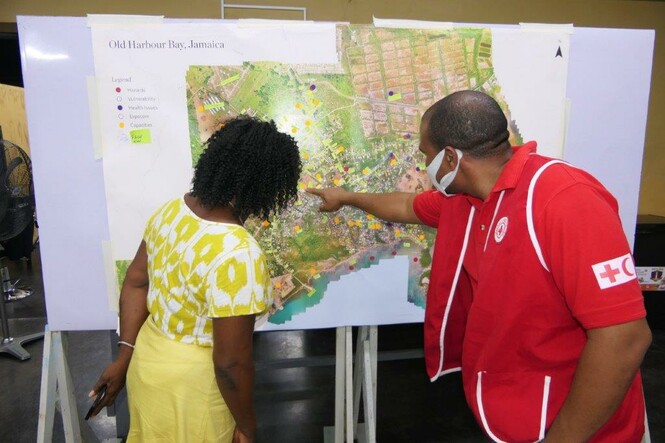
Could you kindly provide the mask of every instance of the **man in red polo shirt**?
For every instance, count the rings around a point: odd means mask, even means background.
[[[535,141],[520,147],[510,147],[506,118],[495,100],[481,92],[463,91],[447,96],[428,109],[421,121],[420,144],[435,189],[420,194],[402,193],[373,194],[349,192],[338,188],[308,191],[322,198],[321,211],[334,211],[345,205],[352,205],[387,221],[424,224],[438,228],[425,316],[425,357],[430,380],[461,369],[467,402],[486,434],[496,442],[639,442],[644,432],[644,404],[639,367],[651,340],[631,253],[620,223],[617,202],[601,184],[590,175],[563,162],[536,155]]]

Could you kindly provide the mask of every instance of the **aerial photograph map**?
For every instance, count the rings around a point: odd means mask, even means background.
[[[244,225],[257,239],[268,256],[275,298],[281,308],[271,314],[268,321],[274,324],[285,324],[321,301],[330,282],[397,256],[407,256],[409,261],[408,302],[425,307],[435,230],[418,225],[391,224],[349,207],[329,215],[318,212],[319,199],[305,194],[304,189],[339,186],[358,192],[418,192],[430,189],[422,154],[418,151],[419,119],[429,106],[452,92],[467,89],[481,90],[493,96],[503,108],[510,123],[511,143],[520,144],[521,139],[495,76],[492,64],[492,35],[490,29],[466,28],[427,30],[378,28],[366,25],[341,25],[336,29],[340,64],[296,65],[264,61],[247,63],[240,66],[191,66],[186,74],[189,127],[193,163],[197,161],[208,137],[229,117],[245,113],[274,121],[280,130],[293,136],[298,142],[303,163],[299,200],[289,210],[270,220],[250,220]]]

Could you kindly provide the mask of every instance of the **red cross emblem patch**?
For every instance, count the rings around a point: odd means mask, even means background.
[[[592,265],[593,272],[601,289],[605,289],[611,287],[636,279],[635,267],[630,253],[626,254],[626,255],[603,262]]]

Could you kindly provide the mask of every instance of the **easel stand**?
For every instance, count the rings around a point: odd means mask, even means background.
[[[81,442],[80,426],[74,392],[74,388],[66,358],[66,333],[59,331],[50,331],[47,324],[45,328],[40,400],[38,431],[37,442],[52,442],[55,411],[58,407],[61,413],[66,442]]]
[[[335,427],[324,427],[324,442],[329,443],[353,443],[355,437],[359,443],[376,443],[376,395],[378,326],[362,326],[358,330],[355,360],[355,375],[353,365],[352,327],[337,327],[336,356],[335,404]],[[363,407],[365,423],[359,423],[359,412],[361,394],[363,398]]]
[[[66,331],[50,331],[47,324],[45,330],[41,384],[37,443],[50,443],[53,439],[53,428],[56,409],[61,413],[65,439],[66,443],[91,442],[99,441],[87,424],[81,426],[71,375],[66,357],[67,342]]]

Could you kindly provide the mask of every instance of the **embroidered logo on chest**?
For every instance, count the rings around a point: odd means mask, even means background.
[[[509,221],[507,217],[502,217],[497,223],[494,234],[494,238],[496,242],[496,243],[500,243],[504,238],[506,234],[508,227]]]

